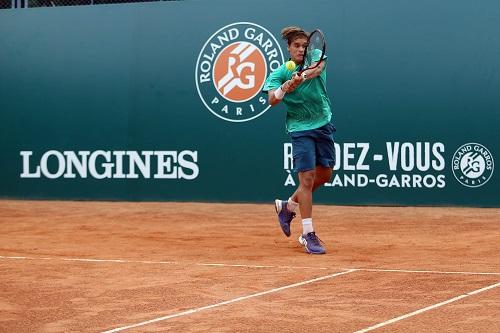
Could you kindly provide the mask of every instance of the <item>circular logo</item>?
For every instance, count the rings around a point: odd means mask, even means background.
[[[267,101],[267,96],[261,91],[269,73],[281,66],[284,60],[282,51],[277,41],[271,33],[263,27],[253,23],[245,22],[238,22],[226,26],[218,30],[206,41],[199,54],[196,66],[195,77],[196,85],[199,96],[208,110],[219,118],[232,122],[242,122],[251,120],[258,117],[268,110],[270,106]]]
[[[469,187],[479,187],[485,184],[492,176],[494,169],[494,162],[493,157],[488,149],[482,145],[477,143],[467,143],[458,148],[454,154],[452,160],[452,168],[455,178],[463,185]]]

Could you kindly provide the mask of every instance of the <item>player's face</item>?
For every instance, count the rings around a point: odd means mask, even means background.
[[[303,61],[304,54],[305,50],[307,47],[307,39],[304,37],[299,37],[295,39],[288,45],[288,49],[291,59],[297,64],[301,64]]]

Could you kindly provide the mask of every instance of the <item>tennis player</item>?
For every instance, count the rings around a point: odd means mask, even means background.
[[[333,135],[336,129],[331,122],[331,104],[326,89],[326,72],[327,62],[325,58],[318,67],[305,71],[305,76],[300,76],[286,68],[285,64],[272,72],[266,80],[263,91],[267,92],[269,104],[274,105],[283,102],[287,108],[286,119],[286,128],[292,141],[294,171],[298,173],[299,183],[298,187],[288,200],[275,200],[275,206],[281,228],[286,236],[290,236],[290,225],[292,220],[296,215],[295,211],[299,208],[302,221],[302,233],[299,238],[299,242],[305,247],[306,252],[313,254],[323,254],[327,252],[315,232],[312,219],[313,191],[330,180],[332,175],[335,156]],[[282,29],[281,34],[282,38],[287,41],[287,47],[291,60],[298,65],[303,63],[309,34],[299,27],[291,26]]]

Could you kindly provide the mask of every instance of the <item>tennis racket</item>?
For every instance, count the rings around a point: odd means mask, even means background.
[[[311,32],[308,38],[307,45],[304,55],[303,61],[299,68],[297,75],[301,75],[305,78],[304,70],[313,69],[319,66],[325,57],[326,47],[326,43],[324,35],[321,30],[317,29]]]

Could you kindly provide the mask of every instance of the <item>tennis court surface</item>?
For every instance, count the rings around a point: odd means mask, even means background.
[[[315,256],[306,254],[296,240],[301,229],[299,217],[292,222],[292,236],[286,239],[278,225],[272,200],[267,204],[162,203],[20,201],[1,200],[0,208],[0,332],[373,332],[500,332],[500,209],[462,208],[316,206],[313,215],[317,234],[326,243],[327,255]]]

